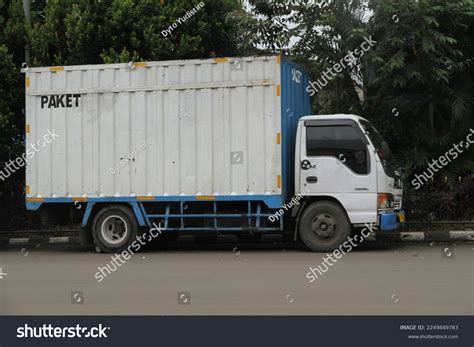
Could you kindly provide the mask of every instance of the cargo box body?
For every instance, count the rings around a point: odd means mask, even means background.
[[[279,207],[293,193],[294,143],[297,120],[311,111],[309,95],[305,90],[309,76],[294,64],[277,56],[168,61],[140,63],[34,68],[26,69],[26,148],[39,142],[48,131],[54,131],[58,138],[36,151],[28,161],[26,172],[26,188],[28,207],[34,210],[42,202],[65,202],[80,198],[91,201],[127,199],[166,201],[209,200],[262,200],[270,207]]]

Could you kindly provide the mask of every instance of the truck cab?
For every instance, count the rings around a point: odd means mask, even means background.
[[[306,197],[296,213],[298,217],[298,232],[304,243],[311,249],[317,251],[328,251],[334,249],[346,240],[355,229],[364,227],[379,231],[395,231],[404,221],[404,214],[402,210],[402,188],[400,172],[388,145],[372,124],[364,118],[355,115],[337,114],[335,115],[314,115],[301,117],[298,123],[295,148],[295,192]]]

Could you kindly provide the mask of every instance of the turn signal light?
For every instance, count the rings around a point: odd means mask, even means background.
[[[378,196],[378,209],[390,209],[394,207],[394,198],[393,194],[385,193],[379,193]]]

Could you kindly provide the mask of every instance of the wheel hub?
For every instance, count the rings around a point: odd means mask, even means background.
[[[325,214],[318,214],[314,219],[312,225],[312,229],[315,234],[320,238],[328,238],[332,237],[335,233],[336,224],[332,216]]]
[[[126,238],[128,231],[127,225],[125,221],[122,217],[115,215],[117,216],[110,216],[105,219],[102,224],[101,231],[102,236],[107,243],[116,244],[121,243]]]

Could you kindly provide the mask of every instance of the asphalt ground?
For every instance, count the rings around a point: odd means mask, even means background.
[[[474,243],[454,241],[446,242],[378,242],[364,243],[342,257],[311,283],[307,277],[308,270],[322,264],[325,254],[308,252],[301,244],[276,242],[244,243],[204,243],[189,242],[165,246],[160,244],[149,245],[122,264],[113,266],[110,254],[95,253],[93,248],[67,243],[26,243],[0,246],[0,314],[9,315],[293,315],[472,315],[474,299]],[[108,265],[113,271],[103,271],[106,276],[99,283],[96,273]]]

